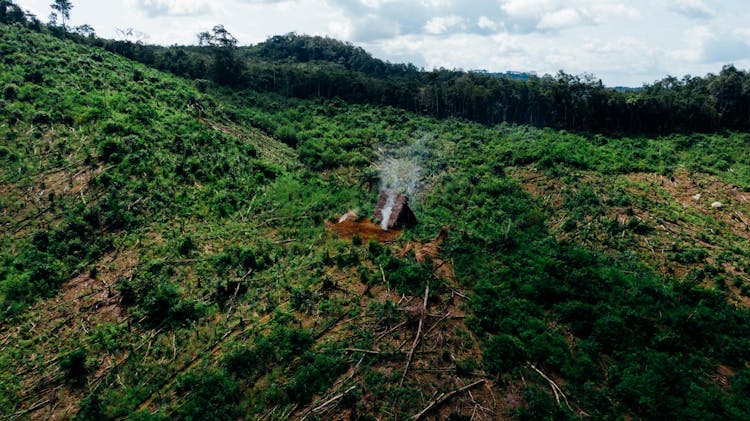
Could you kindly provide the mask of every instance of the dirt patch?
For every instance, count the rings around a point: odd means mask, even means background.
[[[40,196],[48,195],[50,192],[54,192],[56,196],[69,195],[67,196],[79,195],[88,187],[90,180],[105,171],[103,167],[97,167],[95,170],[87,166],[75,172],[68,170],[62,170],[54,172],[43,177],[43,184],[46,188],[41,190],[39,193]]]
[[[0,192],[4,199],[0,216],[0,230],[15,235],[24,234],[31,228],[46,229],[55,225],[58,218],[60,200],[79,200],[85,203],[97,199],[87,195],[90,180],[103,172],[106,169],[100,167],[95,169],[85,167],[81,169],[62,169],[39,175],[36,181],[25,187],[10,185],[0,185]]]
[[[326,222],[326,226],[328,230],[335,233],[341,238],[351,240],[355,235],[364,241],[374,240],[383,243],[395,241],[400,237],[403,231],[399,229],[389,230],[383,230],[380,226],[373,224],[369,218],[362,218],[364,219],[354,220],[348,219],[338,223],[334,223]]]
[[[401,251],[396,254],[400,257],[403,257],[413,251],[415,259],[418,263],[432,263],[434,270],[434,274],[439,278],[449,280],[453,286],[456,280],[453,268],[451,262],[440,257],[440,249],[441,245],[445,240],[448,234],[447,228],[443,227],[438,234],[432,241],[424,243],[414,242],[408,242]]]
[[[727,391],[730,387],[730,379],[734,377],[736,373],[733,369],[725,365],[720,365],[716,367],[716,368],[714,373],[710,376],[713,382],[722,389]]]
[[[666,198],[674,200],[684,207],[708,215],[725,224],[734,235],[750,240],[750,193],[736,186],[723,182],[715,176],[704,174],[690,173],[682,168],[669,177],[655,174],[643,173],[630,174],[624,177],[635,184],[654,187],[666,193]],[[647,194],[643,191],[635,191],[640,194]]]

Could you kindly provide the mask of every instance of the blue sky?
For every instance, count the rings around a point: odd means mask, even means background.
[[[223,0],[72,0],[71,25],[90,24],[103,37],[122,38],[115,29],[133,28],[145,42],[161,44],[191,44],[197,42],[196,34],[221,23],[245,45],[257,43],[273,35],[291,32],[331,36],[363,47],[377,57],[394,62],[409,62],[428,69],[437,67],[501,71],[512,70],[554,74],[559,70],[574,74],[591,73],[611,86],[639,86],[667,76],[702,75],[719,72],[723,64],[731,63],[743,69],[750,68],[750,4],[745,0],[567,0]],[[17,4],[47,21],[52,0],[16,0]]]

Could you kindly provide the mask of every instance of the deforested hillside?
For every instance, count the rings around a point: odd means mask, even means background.
[[[389,107],[348,103],[339,99],[305,100],[181,79],[104,51],[12,25],[0,25],[0,161],[0,418],[23,419],[750,419],[750,245],[750,158],[747,133],[691,134],[654,138],[601,136],[503,124],[491,126],[454,119],[440,120]],[[384,232],[373,212],[381,196],[378,216],[395,211],[399,227]]]

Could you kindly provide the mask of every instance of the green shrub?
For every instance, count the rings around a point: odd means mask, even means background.
[[[308,352],[302,357],[299,367],[295,372],[290,383],[286,389],[288,395],[292,401],[302,405],[308,403],[313,395],[326,391],[341,374],[347,369],[348,365],[343,362],[339,356],[329,353],[312,353]]]
[[[484,364],[488,372],[494,375],[498,375],[509,372],[515,368],[523,366],[527,358],[526,351],[523,345],[519,339],[509,335],[501,334],[490,337],[483,347],[483,352]]]
[[[290,299],[290,304],[293,309],[299,311],[306,312],[310,312],[314,307],[318,300],[318,297],[311,291],[305,288],[298,287],[294,287],[291,292]]]
[[[260,366],[261,361],[256,351],[246,346],[240,346],[226,353],[222,359],[222,365],[232,374],[238,377],[245,378],[253,374]]]
[[[82,348],[64,355],[59,362],[60,368],[64,375],[65,379],[75,386],[82,386],[85,382],[88,370],[86,365],[87,351]]]
[[[178,253],[182,256],[189,256],[192,252],[196,250],[196,245],[191,235],[185,235],[180,241],[177,248]]]
[[[49,113],[42,111],[38,111],[31,117],[31,122],[38,125],[44,125],[49,124],[52,122],[52,118]]]
[[[273,133],[274,137],[278,139],[291,147],[296,147],[298,143],[298,140],[296,132],[293,127],[288,125],[284,125],[277,128]]]
[[[178,326],[193,321],[198,320],[202,314],[201,308],[195,303],[182,298],[177,286],[168,281],[158,281],[141,296],[137,298],[139,314],[143,317],[143,324],[150,328],[154,328],[164,324],[171,326]]]
[[[10,101],[16,99],[18,95],[18,87],[16,84],[10,83],[5,86],[3,90],[3,94],[5,99]]]
[[[209,420],[236,420],[240,415],[240,408],[238,403],[240,395],[240,385],[223,370],[218,368],[205,368],[192,371],[178,378],[176,384],[176,390],[184,399],[177,412],[179,419],[200,421]]]

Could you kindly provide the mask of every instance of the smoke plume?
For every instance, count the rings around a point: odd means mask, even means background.
[[[422,169],[420,162],[422,155],[422,141],[417,141],[409,145],[398,149],[387,151],[380,150],[377,167],[380,180],[380,192],[387,193],[387,201],[382,210],[381,229],[386,230],[398,194],[405,194],[411,201],[415,201],[419,194]]]

